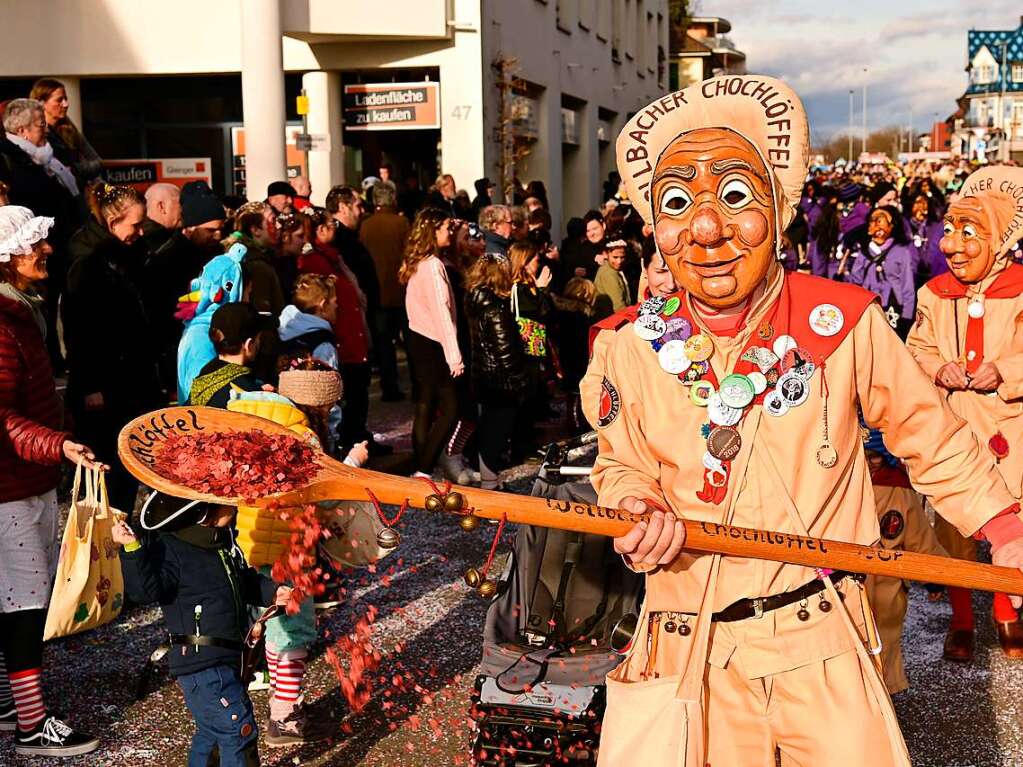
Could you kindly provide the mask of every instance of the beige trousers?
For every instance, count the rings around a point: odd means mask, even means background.
[[[788,767],[895,767],[906,763],[894,759],[880,706],[892,706],[889,699],[878,702],[865,675],[877,673],[872,667],[864,668],[856,652],[851,650],[834,657],[770,676],[748,679],[736,654],[724,669],[709,665],[706,677],[707,767],[776,767],[776,749],[781,752],[781,765]]]

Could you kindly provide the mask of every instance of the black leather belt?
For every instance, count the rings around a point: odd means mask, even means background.
[[[191,646],[199,646],[214,647],[241,652],[244,648],[243,642],[204,635],[191,635],[171,634],[169,637],[169,642],[174,645]]]
[[[731,622],[753,618],[760,618],[766,613],[801,601],[819,593],[825,589],[824,579],[816,579],[792,591],[766,597],[741,599],[718,612],[713,613],[712,620],[716,622]],[[857,580],[863,580],[865,576],[844,571],[835,571],[830,574],[832,582],[836,584],[846,577],[850,577]]]

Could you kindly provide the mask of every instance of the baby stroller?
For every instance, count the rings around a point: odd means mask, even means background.
[[[619,664],[622,652],[631,640],[642,596],[643,578],[626,568],[607,537],[524,526],[518,530],[511,558],[486,618],[483,658],[470,709],[476,732],[472,750],[472,764],[478,767],[539,767],[544,764],[595,765],[605,698],[604,676]],[[597,498],[588,480],[565,481],[565,477],[588,477],[589,468],[563,465],[571,450],[595,439],[593,434],[548,446],[531,495],[594,504]]]

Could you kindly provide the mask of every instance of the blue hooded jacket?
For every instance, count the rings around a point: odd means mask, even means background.
[[[227,253],[214,258],[207,263],[200,276],[192,281],[192,290],[200,293],[194,317],[187,322],[178,348],[177,369],[178,403],[186,402],[189,396],[192,383],[206,364],[217,356],[209,335],[209,330],[213,314],[222,305],[240,301],[242,296],[242,261],[247,251],[244,245],[234,244]]]

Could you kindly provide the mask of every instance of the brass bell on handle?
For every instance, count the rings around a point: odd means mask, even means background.
[[[465,498],[460,492],[450,492],[443,498],[443,506],[445,511],[452,512],[460,511],[464,508],[465,502]]]
[[[467,532],[471,532],[477,529],[479,522],[478,518],[470,514],[460,516],[459,524],[462,529]]]
[[[390,527],[385,527],[377,533],[376,539],[378,544],[381,548],[389,550],[397,547],[401,541],[401,536],[396,530]]]
[[[431,494],[426,497],[424,506],[428,512],[438,512],[444,507],[444,503],[439,496],[435,494]]]
[[[497,588],[497,584],[494,580],[486,579],[478,587],[478,592],[481,597],[487,599],[491,598],[496,594]]]
[[[483,578],[478,569],[471,567],[465,571],[464,576],[465,583],[472,589],[478,589],[483,582]]]

